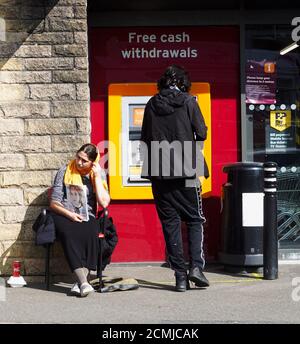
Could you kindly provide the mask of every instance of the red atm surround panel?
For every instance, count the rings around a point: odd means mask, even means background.
[[[90,28],[89,33],[90,84],[91,94],[91,120],[92,126],[91,141],[96,144],[108,138],[107,122],[108,116],[108,85],[112,83],[153,82],[157,81],[165,68],[169,65],[174,63],[184,66],[189,73],[192,81],[199,81],[208,82],[211,88],[212,146],[212,191],[211,196],[203,201],[204,212],[206,217],[204,247],[207,260],[216,258],[220,244],[220,205],[221,187],[227,177],[222,172],[222,165],[239,160],[240,117],[239,112],[240,93],[239,88],[239,32],[238,27],[151,27],[144,28],[134,27],[132,28]],[[163,261],[165,257],[165,248],[160,224],[152,201],[121,201],[113,200],[109,208],[118,230],[119,242],[113,256],[113,262],[128,262]],[[196,49],[198,53],[197,59],[191,57],[172,59],[163,58],[149,59],[123,59],[121,50],[132,48],[128,40],[128,32],[135,32],[139,34],[154,34],[157,38],[163,34],[186,33],[191,40],[184,43],[164,43],[158,42],[154,44],[157,49],[171,48],[186,49]],[[142,47],[141,43],[134,46]]]

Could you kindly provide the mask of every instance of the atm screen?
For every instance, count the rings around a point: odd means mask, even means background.
[[[148,180],[141,178],[142,164],[140,149],[140,138],[145,106],[150,97],[145,97],[137,96],[135,97],[122,97],[122,133],[126,143],[122,145],[123,184],[123,186],[133,186],[150,185]]]

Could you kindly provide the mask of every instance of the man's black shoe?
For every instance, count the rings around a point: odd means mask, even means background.
[[[193,267],[190,271],[188,277],[189,280],[193,282],[194,282],[197,287],[207,287],[209,286],[209,282],[204,275],[201,269],[198,268],[200,267]]]
[[[188,280],[187,275],[186,273],[178,274],[180,273],[175,273],[176,282],[176,286],[175,287],[176,291],[181,292],[185,292],[188,288],[189,290],[189,284]]]

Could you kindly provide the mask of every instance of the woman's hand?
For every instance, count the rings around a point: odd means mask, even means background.
[[[95,177],[101,177],[101,168],[99,164],[97,163],[93,163],[92,170],[94,174]]]
[[[77,222],[81,222],[83,221],[83,217],[79,214],[72,212],[70,212],[69,219],[72,221]]]
[[[102,173],[100,165],[94,163],[92,168],[94,175],[95,179],[96,195],[97,202],[104,208],[105,208],[109,205],[110,201],[110,197],[107,191],[103,186]]]
[[[77,222],[81,222],[83,221],[83,217],[80,215],[65,208],[61,204],[56,201],[51,201],[50,204],[50,209],[51,209],[55,212],[68,218],[72,221]]]

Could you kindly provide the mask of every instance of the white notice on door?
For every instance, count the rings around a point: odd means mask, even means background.
[[[263,226],[264,224],[264,210],[263,212],[264,206],[264,193],[242,193],[242,219],[243,227],[256,227]]]

